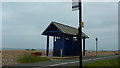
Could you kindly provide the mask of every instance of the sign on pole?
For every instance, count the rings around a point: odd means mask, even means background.
[[[72,0],[72,11],[79,10],[79,0]]]
[[[84,22],[81,22],[81,27],[84,28]]]

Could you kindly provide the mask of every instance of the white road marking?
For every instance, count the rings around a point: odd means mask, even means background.
[[[78,63],[80,61],[73,61],[75,62],[71,62],[61,63],[49,65],[42,67],[36,67],[38,68],[42,68],[52,66],[50,67],[55,66],[56,66],[68,64],[73,63]],[[97,58],[90,59],[82,60],[82,62],[94,60],[101,59],[105,58],[116,57],[120,56],[120,55],[115,55],[117,56],[109,56]]]
[[[76,63],[80,61],[74,61],[74,62],[62,63],[50,65],[47,66],[55,66],[67,64],[72,63]]]
[[[78,63],[80,61],[75,61],[73,62],[61,63],[50,65],[46,65],[49,66],[57,66],[67,64],[74,63]],[[108,57],[103,57],[90,59],[84,60],[82,62],[93,60],[101,59],[111,57],[117,57],[115,56],[106,56]]]

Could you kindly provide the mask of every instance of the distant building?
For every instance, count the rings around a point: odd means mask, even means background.
[[[46,35],[47,37],[47,47],[46,54],[48,57],[49,53],[48,55],[49,51],[49,36],[53,36],[54,40],[53,38],[53,56],[74,56],[79,54],[78,48],[79,48],[77,44],[77,39],[78,29],[77,29],[73,27],[61,24],[56,22],[52,22],[45,30],[42,34],[42,35]],[[83,45],[83,50],[84,52],[83,53],[85,54],[85,39],[88,38],[90,38],[84,33],[82,33]]]

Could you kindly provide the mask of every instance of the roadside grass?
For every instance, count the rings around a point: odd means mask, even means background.
[[[88,67],[92,68],[96,67],[94,68],[98,67],[99,68],[103,66],[103,68],[106,67],[107,68],[111,67],[109,68],[118,68],[119,64],[120,57],[115,58],[109,59],[95,61],[86,63],[83,64],[83,68],[90,68]],[[75,67],[71,67],[74,68],[79,68],[79,66],[73,66]]]
[[[110,59],[101,60],[93,62],[91,62],[83,64],[83,66],[118,66],[118,61],[120,58],[119,56],[118,58],[114,58]]]
[[[25,54],[23,55],[18,57],[17,62],[22,63],[26,63],[39,62],[48,61],[52,61],[50,59],[46,57],[42,57],[30,55],[29,54]]]

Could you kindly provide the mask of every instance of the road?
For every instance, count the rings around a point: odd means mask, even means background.
[[[63,60],[50,61],[44,62],[32,63],[24,64],[20,64],[12,66],[6,67],[1,67],[4,68],[54,68],[52,67],[56,68],[60,68],[59,67],[61,68],[62,65],[62,68],[69,66],[78,66],[79,65],[79,61],[78,60],[80,59],[65,59]],[[118,57],[118,55],[113,55],[115,56],[107,56],[95,57],[91,57],[83,58],[83,63],[91,62],[104,59],[108,59]],[[120,55],[119,54],[119,56],[120,56]]]
[[[46,68],[54,66],[60,67],[58,66],[78,66],[79,65],[79,61],[74,61],[72,62],[66,62],[68,63],[64,62],[66,63],[61,63],[50,65],[49,65],[42,67],[36,67],[39,68]],[[84,59],[82,62],[84,63],[91,62],[103,59],[108,59],[117,57],[119,56],[106,56],[104,57],[100,57],[94,58]]]

